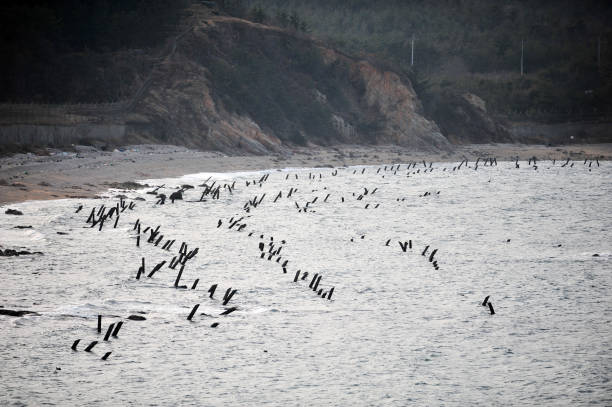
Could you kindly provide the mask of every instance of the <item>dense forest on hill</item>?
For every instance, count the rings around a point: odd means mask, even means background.
[[[45,103],[84,102],[108,102],[123,98],[133,90],[133,78],[142,74],[148,61],[144,50],[158,45],[175,31],[183,10],[191,3],[187,0],[25,0],[10,0],[0,3],[0,94],[1,102],[41,102]]]
[[[399,68],[410,73],[427,110],[435,117],[449,94],[470,91],[485,99],[490,111],[510,118],[550,120],[572,118],[577,119],[612,114],[612,27],[608,24],[612,16],[610,1],[537,1],[515,0],[500,1],[480,0],[311,0],[307,2],[296,0],[225,0],[234,12],[265,23],[291,27],[290,21],[299,21],[299,27],[347,52],[360,53],[389,61]],[[524,76],[520,75],[521,41],[524,41]],[[414,65],[411,65],[411,41],[414,37]]]

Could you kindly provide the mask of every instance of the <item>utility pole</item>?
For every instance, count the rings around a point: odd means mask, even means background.
[[[520,68],[520,72],[521,78],[524,74],[524,40],[521,40],[521,53]]]
[[[415,65],[414,64],[414,35],[412,35],[411,44],[411,66]]]

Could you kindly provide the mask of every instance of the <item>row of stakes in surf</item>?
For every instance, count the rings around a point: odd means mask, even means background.
[[[98,225],[98,230],[102,231],[106,221],[116,218],[112,228],[117,228],[120,216],[126,209],[133,210],[137,205],[133,202],[127,204],[122,198],[117,204],[109,209],[104,205],[99,208],[94,207],[86,221],[92,228]],[[192,259],[197,255],[199,248],[188,251],[188,244],[183,242],[179,250],[178,256],[174,256],[167,266],[174,270],[179,264],[181,265],[174,283],[174,288],[187,289],[186,285],[179,284],[187,261]],[[150,233],[146,242],[152,244],[157,247],[164,238],[160,231],[160,225],[155,228],[147,227],[143,230],[142,234]],[[121,321],[110,323],[102,340],[106,342],[118,337],[119,332],[125,322]],[[131,229],[136,232],[136,246],[140,248],[141,236],[141,223],[138,218]],[[238,291],[229,287],[223,297],[222,303],[225,307]],[[154,266],[152,270],[147,274],[147,278],[152,278],[167,262],[163,261]],[[136,274],[136,280],[140,279],[142,275],[146,274],[145,263],[145,258],[141,257],[141,265]],[[84,348],[84,352],[91,352],[100,341],[94,339]],[[214,294],[219,284],[212,284],[207,292],[210,299],[214,299]],[[168,240],[162,245],[162,250],[169,251],[176,240]],[[188,315],[187,320],[191,321],[200,304],[196,304]],[[102,334],[102,315],[98,315],[98,323],[97,330],[98,334]],[[228,315],[236,310],[236,307],[228,307],[220,315]],[[71,349],[76,352],[82,339],[78,339],[73,342]],[[131,315],[126,319],[135,320],[144,320],[147,318],[137,315]],[[197,288],[199,279],[195,279],[191,286],[192,291]],[[113,351],[108,351],[100,359],[107,360]],[[157,204],[164,204],[165,198],[158,199]],[[84,207],[80,204],[76,211],[78,214]],[[177,200],[177,195],[171,196],[172,201]],[[214,328],[220,324],[216,322],[210,326]],[[217,197],[217,193],[213,191],[213,196]]]
[[[106,221],[114,219],[113,228],[117,228],[121,213],[127,210],[134,210],[137,205],[133,202],[127,203],[122,197],[117,204],[109,208],[102,204],[99,208],[94,207],[86,221],[92,228],[98,226],[98,231],[102,231]],[[169,261],[168,268],[174,270],[180,265],[173,287],[179,289],[187,289],[187,285],[180,284],[186,264],[197,255],[199,247],[189,251],[187,243],[183,242],[177,255]],[[284,239],[277,247],[272,236],[266,246],[264,234],[260,234],[259,250],[261,259],[275,260],[286,275],[289,260],[280,255],[285,243]],[[189,202],[205,202],[207,197],[219,200],[222,190],[233,194],[236,182],[222,185],[214,181],[209,185],[210,176],[200,187],[204,187],[198,200]],[[173,203],[177,200],[183,200],[183,194],[193,186],[183,185],[168,197],[159,191],[166,186],[161,185],[146,193],[156,196],[156,205],[163,205],[168,198]],[[335,287],[319,288],[323,275],[315,272],[307,287],[323,299],[331,300]],[[472,168],[467,159],[462,160],[458,165],[452,167],[452,171],[457,171],[463,168],[471,168],[476,171],[481,166],[497,166],[497,158],[487,157],[483,159],[479,157]],[[404,163],[407,176],[426,173],[434,171],[433,163],[422,161],[424,169],[416,168],[418,162]],[[150,233],[146,242],[158,246],[165,237],[159,227],[145,227],[142,234]],[[112,338],[117,338],[124,321],[110,323],[102,340],[108,341]],[[247,213],[261,205],[266,197],[265,193],[246,201],[242,209]],[[430,245],[427,245],[420,255],[426,257],[436,271],[440,269],[436,258],[437,248],[428,253]],[[390,172],[395,176],[401,169],[402,164],[378,167],[375,173],[383,177]],[[296,209],[302,213],[315,212],[312,207],[320,197],[317,196],[301,205],[295,200]],[[240,232],[246,229],[247,223],[242,223],[244,216],[237,219],[229,218],[228,229]],[[258,180],[245,180],[245,187],[261,186],[269,179],[270,173],[264,175]],[[283,195],[283,190],[278,192],[272,202],[276,203],[281,198],[291,198],[293,194],[298,192],[298,188],[292,187]],[[378,188],[369,189],[363,186],[363,192],[351,195],[358,201],[363,200],[368,194],[372,197]],[[238,290],[229,287],[223,296],[222,305],[226,306]],[[136,232],[136,246],[140,247],[141,239],[141,223],[139,219],[135,222],[132,230]],[[309,273],[297,269],[293,278],[294,283],[307,280]],[[146,277],[151,279],[166,263],[165,259],[153,267]],[[397,241],[403,253],[413,248],[412,241]],[[145,274],[145,258],[141,257],[141,265],[136,274],[137,281]],[[167,239],[161,249],[169,252],[176,240]],[[488,306],[491,315],[496,314],[488,295],[481,305]],[[527,160],[527,165],[538,170],[538,158],[532,157]],[[195,303],[186,319],[192,321],[200,305]],[[568,157],[559,167],[573,168],[575,163]],[[209,298],[213,300],[218,284],[212,284],[208,290]],[[311,172],[307,175],[309,180],[323,180],[322,172],[317,175]],[[599,167],[599,161],[585,159],[583,165],[588,167],[590,172],[594,162]],[[102,334],[102,315],[98,315],[97,333]],[[89,353],[99,342],[94,340],[84,350]],[[366,173],[367,168],[353,169],[353,175]],[[238,308],[231,307],[226,309],[219,315],[228,315]],[[381,203],[366,203],[365,209],[379,207]],[[191,285],[191,290],[196,290],[200,279],[196,278]],[[328,193],[321,199],[321,203],[327,203],[332,193]],[[81,339],[73,341],[72,349],[76,351]],[[287,173],[284,180],[288,180],[292,174],[298,180],[298,173]],[[329,175],[337,176],[339,170],[335,167]],[[112,352],[108,351],[101,357],[106,361]],[[515,168],[520,169],[518,157],[515,161]],[[131,316],[127,319],[140,319],[145,317]],[[221,227],[223,220],[219,218],[217,228]],[[76,214],[83,209],[83,205],[79,205]],[[388,239],[384,246],[389,246],[392,239]],[[554,167],[557,162],[554,158],[551,163]],[[216,327],[220,324],[215,322],[210,327]],[[343,195],[339,202],[346,202]],[[249,236],[253,235],[255,231],[250,231]],[[432,194],[426,192],[422,197]],[[448,170],[443,166],[442,171]]]

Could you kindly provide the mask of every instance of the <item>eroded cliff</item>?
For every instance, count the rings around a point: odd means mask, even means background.
[[[449,144],[436,125],[422,116],[420,103],[409,81],[392,72],[379,69],[366,61],[341,54],[308,38],[283,30],[229,17],[217,16],[198,20],[173,45],[172,52],[155,69],[148,84],[128,116],[131,128],[159,139],[207,149],[235,152],[263,153],[282,150],[286,147],[297,144],[368,143],[392,143],[423,149],[449,149]]]

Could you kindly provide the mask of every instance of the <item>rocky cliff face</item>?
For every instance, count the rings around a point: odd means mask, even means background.
[[[449,93],[444,93],[444,99],[443,103],[438,103],[438,107],[433,114],[435,120],[449,141],[455,144],[473,143],[504,142],[513,142],[518,141],[509,131],[506,126],[493,118],[488,114],[485,101],[476,95],[469,93]]]
[[[371,143],[393,143],[421,149],[448,149],[450,145],[435,123],[426,119],[420,114],[421,106],[410,83],[395,73],[377,68],[365,61],[340,54],[320,44],[286,31],[230,17],[216,16],[197,21],[172,46],[172,52],[157,66],[126,119],[132,131],[159,139],[206,149],[260,154],[273,151],[280,152],[292,144]]]
[[[421,114],[422,108],[417,96],[410,83],[402,81],[396,73],[378,70],[369,64],[363,61],[356,64],[356,68],[361,76],[365,86],[365,101],[368,106],[376,108],[383,118],[383,130],[378,137],[378,141],[423,149],[432,148],[448,148],[448,141],[441,133],[435,123],[424,118]]]

